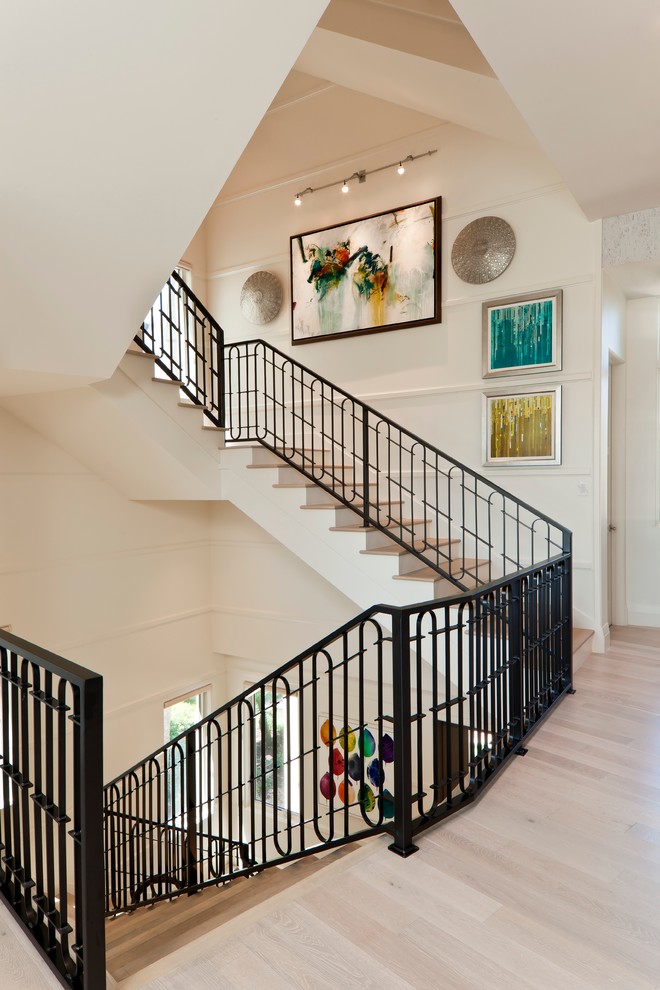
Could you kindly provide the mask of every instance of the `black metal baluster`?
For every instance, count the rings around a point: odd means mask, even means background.
[[[388,847],[402,857],[408,857],[419,848],[413,844],[412,810],[412,794],[411,741],[412,723],[411,700],[409,613],[403,610],[394,610],[392,616],[393,705],[395,751],[394,768],[395,789],[394,794],[395,815],[393,830],[394,842]]]
[[[508,703],[510,732],[514,744],[520,742],[524,736],[524,664],[525,646],[523,636],[523,587],[521,579],[512,579],[509,586],[507,607],[508,625],[509,694]]]
[[[32,901],[32,890],[34,883],[32,876],[31,835],[33,828],[31,810],[30,791],[33,786],[30,776],[29,692],[32,686],[29,676],[29,662],[23,658],[20,669],[20,781],[22,844],[22,872],[21,883],[24,915],[33,923],[37,920]]]
[[[198,881],[198,834],[199,830],[197,798],[197,730],[193,729],[185,735],[185,759],[184,764],[186,784],[186,817],[185,821],[186,841],[186,867],[185,874],[189,893],[193,893]]]

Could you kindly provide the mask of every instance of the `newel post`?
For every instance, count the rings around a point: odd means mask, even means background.
[[[511,580],[507,613],[508,613],[509,684],[509,708],[508,719],[510,735],[514,744],[521,742],[524,736],[524,696],[523,673],[524,655],[523,632],[523,579],[519,577]],[[520,753],[527,752],[521,749]]]
[[[563,536],[563,552],[568,556],[563,564],[563,576],[561,600],[562,640],[562,654],[563,668],[565,672],[564,687],[568,688],[569,693],[575,693],[573,686],[573,613],[572,590],[572,533],[565,529]]]
[[[101,676],[90,676],[82,685],[79,692],[77,718],[74,731],[76,803],[77,830],[78,834],[76,881],[76,926],[82,942],[83,976],[83,988],[105,987],[106,969],[104,904],[105,900],[104,847],[103,740],[103,682]]]
[[[394,781],[394,800],[395,812],[392,832],[395,839],[388,849],[405,858],[418,850],[413,841],[412,805],[413,801],[412,778],[412,734],[409,615],[405,610],[393,611],[392,633],[393,689]]]
[[[194,893],[194,889],[198,881],[198,852],[197,843],[199,830],[198,826],[197,777],[195,729],[187,733],[185,738],[186,818],[186,877],[189,894]]]

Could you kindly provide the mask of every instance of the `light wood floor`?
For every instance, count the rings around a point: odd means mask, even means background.
[[[394,990],[528,990],[660,990],[660,630],[615,629],[609,655],[589,657],[576,675],[577,695],[568,698],[530,740],[528,755],[515,760],[478,804],[421,837],[419,852],[405,862],[388,852],[383,838],[369,840],[354,853],[249,911],[217,932],[211,932],[155,970],[140,984],[151,990],[289,990],[337,990],[348,987]],[[15,957],[9,935],[0,935],[0,986],[5,990],[57,987],[45,977],[31,977],[25,969],[19,981],[6,978],[8,959],[20,971],[23,957]],[[139,985],[124,982],[122,990]]]

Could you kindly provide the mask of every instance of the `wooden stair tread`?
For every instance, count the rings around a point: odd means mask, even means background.
[[[289,467],[296,471],[302,471],[302,462],[287,461],[282,457],[278,457],[276,461],[270,461],[266,464],[246,464],[247,471],[263,471],[264,468],[285,468]],[[311,467],[318,468],[319,477],[321,478],[332,473],[337,474],[341,471],[353,471],[353,467],[348,467],[344,464],[330,464],[325,468],[313,463]],[[307,470],[307,462],[305,462],[305,470]],[[277,453],[272,455],[277,458]],[[274,453],[270,450],[269,453]]]
[[[574,626],[572,632],[572,647],[574,654],[578,650],[590,639],[594,636],[594,630],[580,628]]]
[[[300,481],[285,483],[275,483],[271,486],[276,489],[297,489],[314,488],[318,487],[317,482],[311,479],[307,479],[303,474]],[[346,489],[351,492],[364,486],[352,485],[347,485]],[[335,488],[334,492],[339,497],[341,494],[341,488]],[[332,497],[333,493],[328,491],[327,494]],[[401,504],[399,502],[395,504]]]
[[[120,989],[123,980],[133,976],[147,967],[260,904],[354,851],[359,844],[334,850],[332,856],[318,857],[312,854],[281,869],[271,867],[253,878],[240,877],[220,887],[210,887],[190,897],[183,895],[171,901],[163,901],[151,907],[138,908],[133,913],[106,920],[106,969]]]
[[[389,556],[387,555],[400,556],[410,553],[411,547],[404,546],[392,543],[393,544],[380,547],[363,549],[359,551],[361,554],[370,555]],[[423,551],[429,549],[445,547],[451,544],[461,543],[459,538],[440,538],[426,541],[415,541],[412,548],[418,551]]]
[[[351,524],[343,526],[338,526],[330,527],[328,531],[335,532],[376,532],[381,529],[397,529],[402,528],[408,530],[426,525],[425,519],[404,519],[402,520],[391,520],[388,524],[383,523],[382,527],[370,526],[365,526],[362,524]]]
[[[152,354],[141,349],[129,349],[125,352],[125,356],[133,356],[142,358],[146,358],[152,361],[156,361],[156,356]]]
[[[474,580],[480,571],[488,570],[490,562],[466,559],[465,561],[446,561],[447,566],[443,568],[457,580]],[[428,581],[446,580],[444,575],[440,574],[427,564],[407,574],[393,576],[394,580]]]
[[[305,482],[302,478],[300,482],[288,483],[276,483],[272,485],[272,488],[277,489],[297,489],[316,488],[317,486],[315,482],[310,480]]]
[[[347,505],[343,503],[331,502],[315,504],[309,504],[301,505],[300,508],[306,510],[326,509],[349,508],[355,509],[364,507],[364,502],[361,500],[357,500]],[[369,506],[394,506],[401,505],[402,501],[392,501],[385,499],[377,501],[369,501]]]
[[[280,469],[290,468],[301,472],[301,476],[306,477],[302,472],[302,464],[282,459],[277,459],[279,460],[266,463],[255,463],[246,465],[247,470]],[[334,464],[330,464],[325,468],[319,465],[310,465],[306,462],[304,466],[306,470],[312,470],[316,472],[319,478],[327,477],[334,472],[345,471],[352,471],[352,468]]]

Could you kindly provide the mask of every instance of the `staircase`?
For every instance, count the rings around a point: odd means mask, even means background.
[[[394,850],[405,856],[414,851],[413,833],[462,806],[518,748],[527,733],[571,683],[570,536],[565,529],[260,339],[224,346],[221,328],[174,274],[135,340],[175,388],[172,401],[218,433],[219,491],[367,609],[363,613],[106,786],[106,912],[113,914],[241,876],[381,831],[392,833]],[[247,848],[239,863],[230,852],[238,841]],[[173,335],[178,313],[186,312],[186,327]],[[172,804],[172,789],[179,790],[177,811]],[[375,596],[393,604],[372,607]],[[182,852],[179,831],[187,835]]]
[[[363,607],[360,614],[104,786],[103,798],[93,757],[99,746],[99,678],[9,636],[0,639],[4,800],[0,885],[67,986],[98,989],[103,961],[103,919],[211,888],[220,890],[241,880],[384,832],[402,858],[416,851],[414,836],[470,803],[523,747],[528,736],[572,685],[571,548],[569,531],[262,340],[225,345],[221,328],[174,273],[135,338],[146,357],[127,356],[121,372],[159,394],[152,430],[164,438],[166,420],[194,442],[187,464],[206,490],[234,502]],[[56,843],[59,874],[31,866],[49,858]],[[74,878],[75,906],[61,901],[69,870]],[[30,856],[21,836],[38,836],[38,855]],[[45,725],[47,765],[42,771],[42,740]],[[74,766],[71,788],[66,786],[68,764]]]

